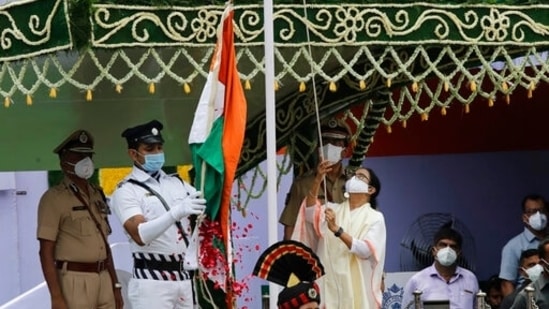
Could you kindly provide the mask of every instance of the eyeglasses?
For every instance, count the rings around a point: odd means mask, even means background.
[[[352,178],[350,177],[354,176],[358,179],[367,183],[371,182],[367,175],[360,173],[356,172],[356,173],[349,174],[348,178]]]

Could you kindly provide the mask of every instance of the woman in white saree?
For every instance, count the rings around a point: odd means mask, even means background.
[[[330,168],[327,161],[323,161],[318,166],[315,180],[308,195],[302,204],[292,239],[300,241],[313,249],[325,266],[326,275],[318,281],[323,302],[320,308],[335,309],[371,309],[380,308],[382,299],[381,284],[385,257],[386,241],[386,229],[383,214],[377,210],[376,198],[380,191],[381,185],[378,178],[371,169],[361,167],[356,170],[354,175],[346,182],[346,192],[347,200],[342,203],[328,203],[322,206],[317,199],[323,177]]]

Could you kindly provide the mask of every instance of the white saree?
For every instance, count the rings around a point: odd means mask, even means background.
[[[330,203],[326,206],[318,204],[307,208],[303,202],[300,210],[292,239],[299,241],[310,247],[316,252],[324,266],[326,274],[316,282],[320,285],[321,308],[332,309],[373,309],[380,308],[382,299],[381,284],[385,258],[386,240],[386,230],[383,214],[372,208],[369,203],[350,211],[348,200],[340,204]],[[324,218],[325,207],[331,207],[335,211],[337,224],[356,241],[364,241],[368,248],[369,256],[358,257],[356,250],[349,250],[343,241],[335,236],[328,228]]]

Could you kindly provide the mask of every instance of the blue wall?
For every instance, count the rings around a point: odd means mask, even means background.
[[[476,245],[476,274],[479,279],[486,279],[491,275],[499,272],[501,249],[508,239],[521,232],[523,228],[521,216],[521,201],[524,195],[538,192],[549,199],[549,152],[544,151],[536,152],[508,152],[453,155],[370,158],[366,163],[376,171],[382,182],[383,187],[379,198],[380,208],[386,216],[388,234],[386,266],[386,271],[399,271],[400,242],[415,219],[424,213],[435,212],[444,212],[452,214],[466,225],[474,237]]]

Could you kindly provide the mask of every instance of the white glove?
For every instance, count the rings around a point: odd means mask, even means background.
[[[203,213],[206,207],[206,200],[203,198],[201,198],[202,192],[198,191],[188,196],[184,199],[179,202],[173,207],[169,211],[172,217],[176,220],[180,220],[184,217],[191,215],[197,215]]]
[[[170,211],[153,220],[142,223],[138,225],[138,232],[142,242],[148,244],[158,237],[177,221],[186,216],[193,214],[200,214],[206,209],[206,200],[198,197],[201,196],[201,192],[198,191],[176,203],[176,206],[172,207]]]

